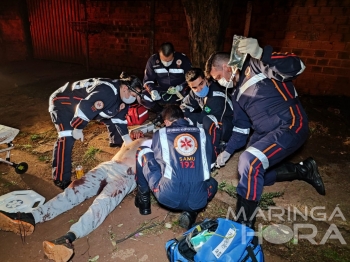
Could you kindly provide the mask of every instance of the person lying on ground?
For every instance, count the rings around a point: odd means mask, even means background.
[[[98,227],[123,199],[128,194],[134,190],[136,186],[135,179],[135,158],[136,150],[141,146],[150,144],[151,140],[144,138],[131,142],[128,146],[124,145],[111,161],[104,162],[88,172],[80,179],[75,180],[61,193],[41,206],[39,206],[29,213],[10,213],[0,210],[0,230],[13,232],[24,236],[32,234],[36,225],[48,221],[78,205],[87,199],[97,195],[92,204],[76,223],[74,223],[66,234],[56,239],[43,242],[43,249],[48,258],[58,261],[67,261],[74,255],[73,242],[77,239],[86,236]]]

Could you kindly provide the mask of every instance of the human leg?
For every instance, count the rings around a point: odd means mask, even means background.
[[[137,189],[137,194],[135,198],[135,206],[139,208],[139,212],[143,215],[147,215],[151,213],[150,194],[150,190],[157,190],[157,186],[160,179],[161,178],[160,167],[154,158],[154,153],[150,148],[145,146],[141,146],[137,151],[136,156],[136,180],[138,191]]]
[[[72,136],[72,128],[70,125],[70,121],[75,113],[72,111],[70,106],[61,106],[54,106],[52,111],[50,113],[52,120],[58,133],[58,137],[55,143],[53,151],[52,170],[52,177],[54,181],[54,184],[62,189],[64,189],[70,184],[71,180],[71,173],[72,165],[71,156],[75,140]]]
[[[67,234],[54,240],[42,242],[45,254],[51,259],[58,261],[68,261],[74,252],[72,243],[76,238],[80,238],[86,236],[100,225],[104,221],[108,214],[113,211],[118,204],[122,201],[126,194],[130,193],[135,187],[135,179],[130,168],[114,161],[108,161],[110,162],[105,162],[100,165],[98,170],[93,173],[96,177],[100,172],[107,175],[106,176],[103,182],[104,186],[99,188],[101,192],[96,198],[89,208],[80,218],[75,224],[73,224]]]
[[[238,171],[241,177],[237,187],[237,193],[239,196],[237,200],[236,212],[243,211],[237,215],[237,221],[244,223],[254,228],[254,225],[257,206],[262,194],[263,188],[267,181],[273,180],[271,172],[266,172],[270,166],[273,166],[280,162],[297,149],[301,145],[293,143],[294,138],[291,138],[292,143],[287,146],[281,146],[276,137],[282,136],[285,141],[286,139],[286,134],[281,134],[276,131],[276,132],[260,138],[249,146],[240,156],[238,166]]]

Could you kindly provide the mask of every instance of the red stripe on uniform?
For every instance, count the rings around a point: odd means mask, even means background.
[[[63,146],[61,158],[62,158],[61,165],[60,180],[61,182],[63,179],[64,160],[65,146],[66,139],[67,138],[63,137],[63,141],[61,142],[63,142]]]
[[[56,159],[56,165],[55,176],[55,180],[57,180],[58,174],[58,168],[60,157],[60,153],[61,143],[59,140],[57,143]]]
[[[257,199],[256,198],[257,186],[257,176],[259,172],[259,169],[262,163],[260,162],[261,163],[257,166],[256,171],[254,177],[254,189],[253,200]]]
[[[297,55],[293,54],[288,54],[290,55],[278,56],[271,56],[271,59],[279,59],[289,57],[294,57]]]
[[[303,126],[302,122],[303,118],[298,105],[296,105],[297,110],[300,117],[300,126],[299,127],[296,131],[296,133],[298,133],[302,127]]]
[[[290,98],[294,98],[294,96],[292,96],[287,87],[285,83],[283,81],[282,85],[283,84],[285,90],[289,96]]]

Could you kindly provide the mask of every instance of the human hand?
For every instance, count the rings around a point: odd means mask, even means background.
[[[224,151],[218,155],[216,162],[216,167],[220,168],[221,166],[225,166],[225,164],[228,160],[230,158],[231,154],[230,154],[226,151]]]
[[[239,42],[237,50],[242,53],[247,53],[251,55],[251,57],[258,59],[260,59],[262,55],[263,50],[259,45],[257,39],[251,38],[244,38],[246,39],[241,39]]]
[[[161,98],[157,90],[152,90],[151,92],[151,96],[152,100],[156,101],[161,99]]]
[[[131,130],[129,136],[130,134],[131,139],[134,140],[144,137],[144,133],[140,130]]]
[[[82,129],[81,129],[73,129],[72,134],[73,138],[76,140],[81,140],[82,143],[84,138],[83,131]]]

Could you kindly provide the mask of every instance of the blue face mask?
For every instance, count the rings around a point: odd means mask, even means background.
[[[209,91],[209,87],[206,85],[205,85],[200,92],[194,92],[197,96],[202,98],[207,96],[207,95]]]

